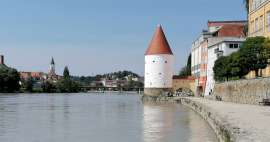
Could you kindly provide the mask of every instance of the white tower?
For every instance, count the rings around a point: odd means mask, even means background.
[[[161,95],[165,92],[163,91],[168,91],[172,88],[173,68],[173,63],[174,57],[167,40],[161,26],[159,25],[149,46],[145,54],[145,92],[144,90],[145,95],[152,96],[157,96]]]

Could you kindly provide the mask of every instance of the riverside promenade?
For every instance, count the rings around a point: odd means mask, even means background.
[[[175,101],[180,102],[184,105],[191,108],[198,113],[209,123],[216,133],[220,141],[229,142],[270,142],[270,107],[265,106],[261,106],[241,104],[236,104],[232,103],[215,101],[199,98],[181,98],[179,97],[174,99]]]

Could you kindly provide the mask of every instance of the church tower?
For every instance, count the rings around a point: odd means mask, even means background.
[[[144,95],[149,96],[159,96],[163,94],[167,91],[170,91],[172,88],[173,69],[174,59],[173,53],[170,47],[162,28],[159,24],[150,44],[145,54],[145,86]]]
[[[50,65],[49,74],[50,77],[52,77],[56,75],[55,69],[55,65],[54,58],[52,57]]]

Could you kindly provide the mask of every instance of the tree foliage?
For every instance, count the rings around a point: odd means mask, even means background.
[[[191,53],[188,58],[188,60],[186,64],[186,66],[185,66],[180,70],[179,75],[180,77],[184,77],[192,75],[191,74]]]
[[[56,85],[58,92],[63,93],[76,93],[80,91],[80,86],[76,81],[72,80],[70,76],[68,67],[66,66],[64,69],[63,76],[64,76],[62,80],[61,78],[60,82],[59,80]]]
[[[49,81],[44,81],[41,86],[43,92],[46,93],[55,93],[56,92],[56,88],[55,84]]]
[[[10,93],[14,92],[19,91],[20,85],[19,83],[20,79],[19,73],[18,73],[16,69],[10,68],[4,65],[0,65],[0,92],[6,92]]]
[[[67,66],[65,66],[63,74],[64,78],[68,79],[69,78],[70,78],[69,70]]]
[[[22,80],[22,86],[21,87],[25,90],[23,91],[29,92],[33,92],[34,81],[32,77],[31,77],[26,80]]]
[[[256,78],[259,74],[259,69],[263,69],[267,66],[268,60],[269,58],[270,60],[270,40],[264,37],[253,37],[251,38],[247,38],[247,39],[242,45],[239,51],[234,53],[229,56],[225,57],[221,57],[217,60],[216,60],[214,68],[213,67],[214,72],[214,76],[215,80],[219,81],[223,81],[231,79],[238,79],[242,78],[251,71],[255,71],[256,75]]]

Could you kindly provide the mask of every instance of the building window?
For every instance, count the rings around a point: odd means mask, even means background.
[[[229,44],[229,48],[232,48],[230,49],[235,48],[239,48],[239,44]]]
[[[260,30],[262,30],[263,32],[264,26],[264,21],[263,16],[264,15],[260,16]]]
[[[162,75],[162,73],[159,73],[159,75]]]
[[[234,48],[239,48],[239,44],[234,44]]]
[[[254,31],[257,32],[258,30],[258,18],[256,18],[255,21],[255,26],[254,29],[255,27]]]
[[[251,21],[250,30],[251,32],[249,33],[254,33],[255,32],[254,27],[254,21]]]
[[[152,62],[155,63],[155,61]]]
[[[254,0],[252,1],[251,10],[254,10],[263,4],[266,0]]]
[[[267,31],[270,32],[270,11],[268,11],[267,14]]]
[[[217,49],[214,49],[214,53],[218,53],[219,52],[219,48],[215,48]]]
[[[167,63],[167,61],[164,62]]]

